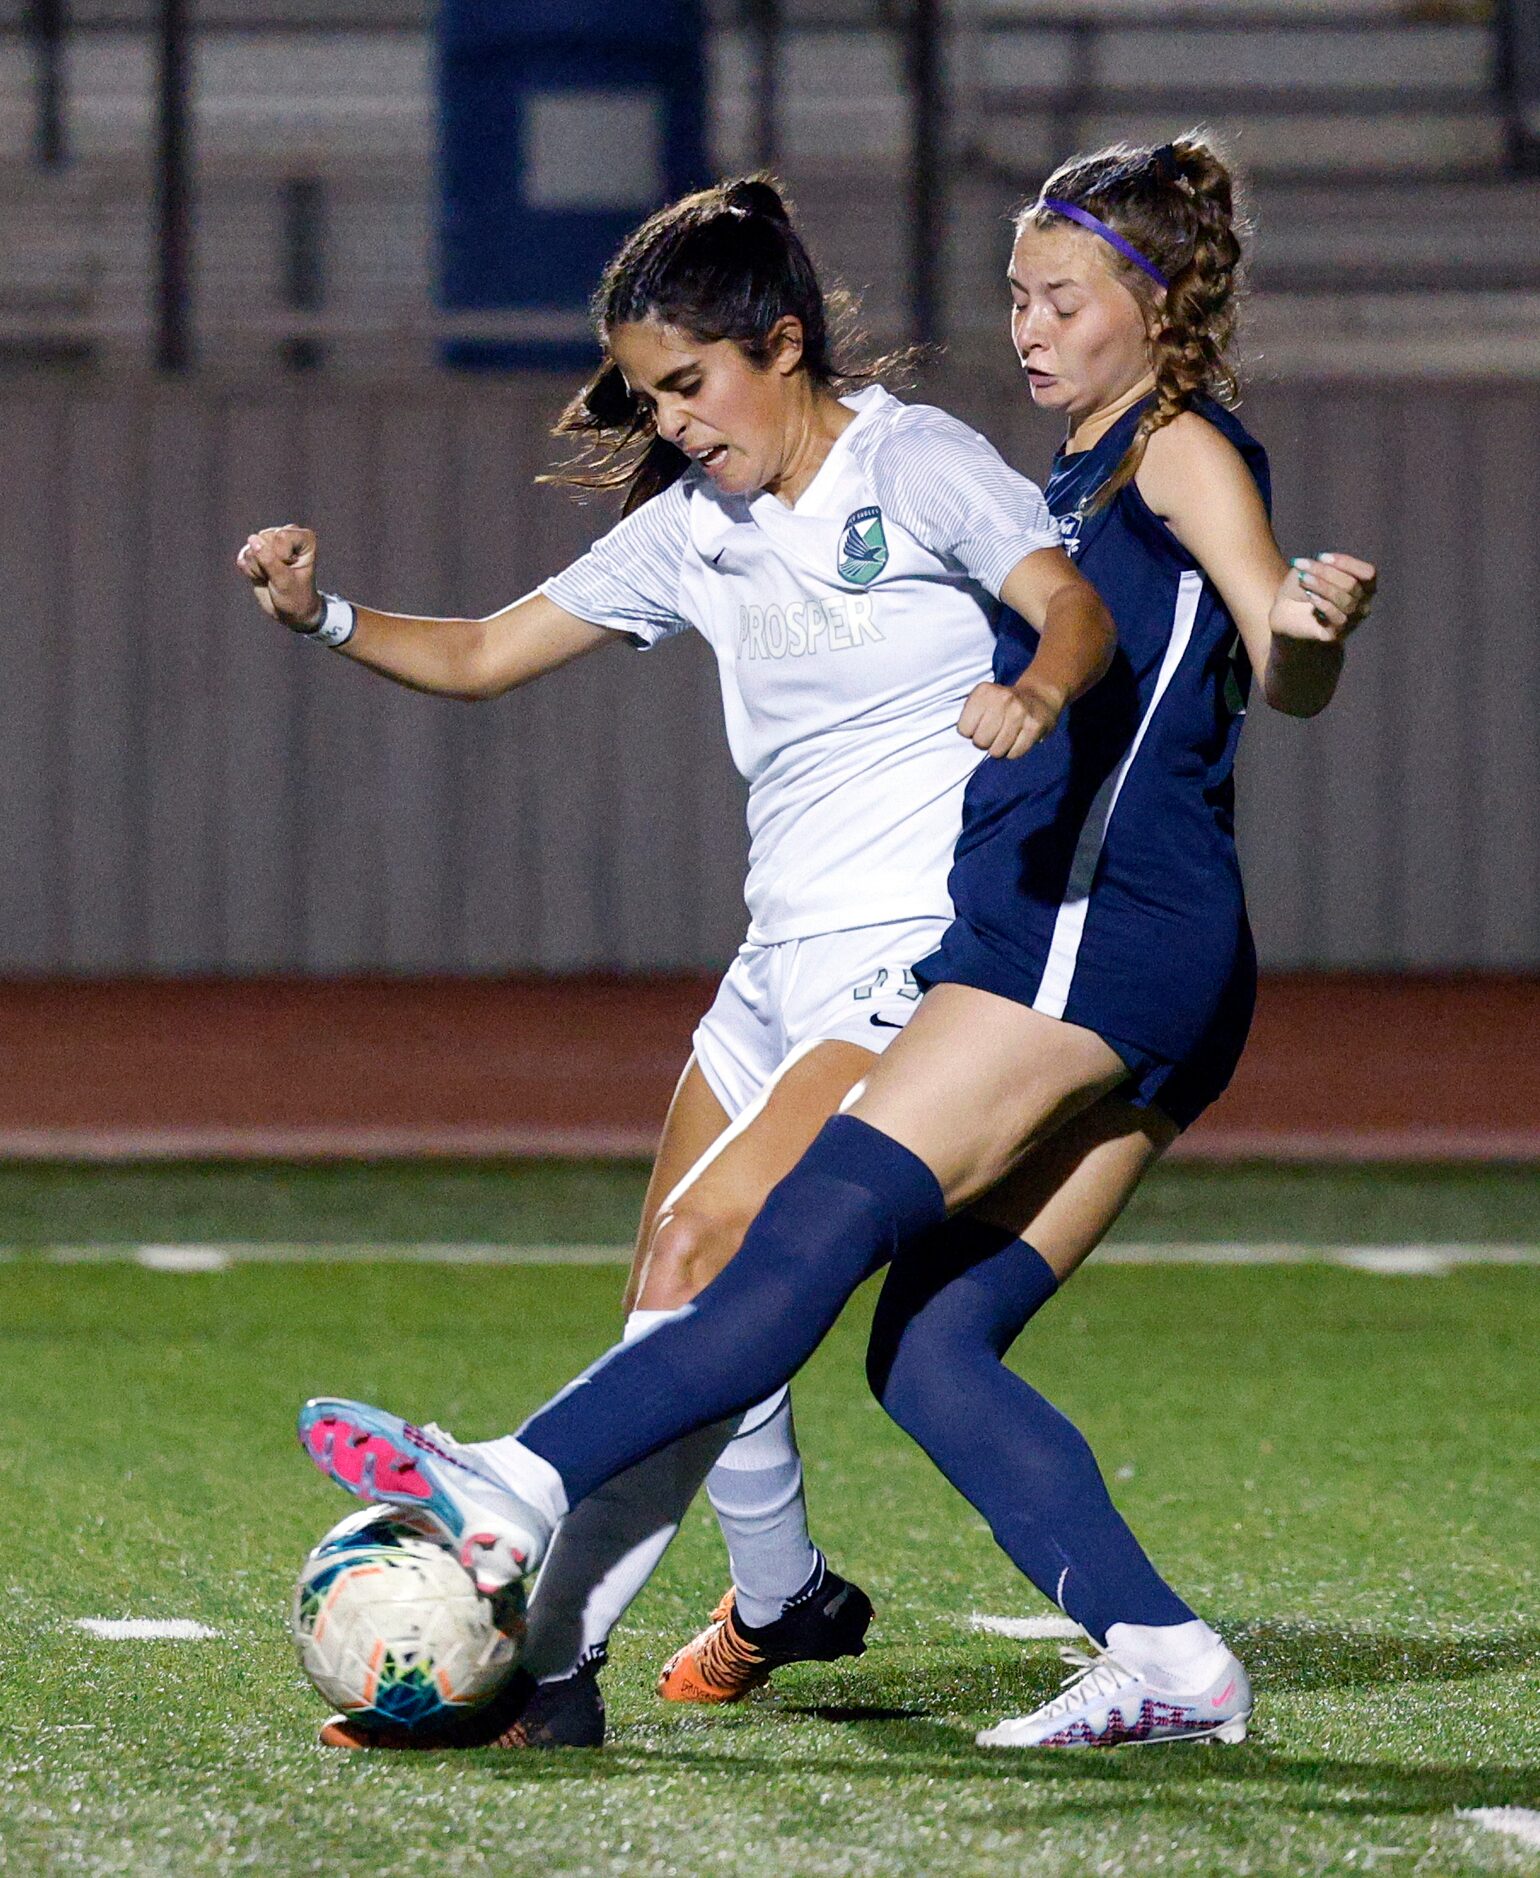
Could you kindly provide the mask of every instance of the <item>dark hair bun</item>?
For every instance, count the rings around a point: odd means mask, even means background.
[[[723,205],[726,209],[746,215],[762,217],[783,226],[790,226],[790,216],[780,193],[768,180],[756,176],[736,180],[724,186],[722,194]]]
[[[800,368],[813,386],[834,394],[875,381],[891,362],[864,362],[849,324],[851,304],[841,292],[825,296],[814,265],[793,225],[791,208],[770,175],[759,172],[719,182],[662,207],[631,233],[608,264],[590,303],[596,327],[607,350],[616,328],[647,321],[682,330],[703,345],[730,340],[755,367],[768,366],[785,334],[780,322],[791,318],[801,325]],[[609,355],[586,387],[570,401],[557,424],[557,434],[585,439],[585,454],[555,478],[583,488],[623,488],[626,514],[672,484],[688,467],[687,457],[657,434],[654,410],[647,399],[634,393]]]

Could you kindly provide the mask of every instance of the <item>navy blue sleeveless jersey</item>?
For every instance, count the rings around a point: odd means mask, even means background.
[[[1045,742],[1016,762],[986,758],[971,779],[949,885],[957,916],[937,952],[915,969],[922,983],[970,984],[1095,1031],[1123,1057],[1131,1073],[1124,1093],[1140,1104],[1153,1102],[1184,1127],[1226,1087],[1245,1041],[1255,996],[1255,961],[1234,841],[1232,764],[1252,676],[1228,608],[1197,563],[1130,483],[1099,509],[1093,499],[1117,467],[1145,407],[1132,407],[1091,450],[1057,457],[1045,492],[1067,550],[1105,600],[1117,626],[1118,646],[1108,675],[1073,705]],[[994,671],[999,683],[1014,683],[1036,650],[1037,633],[1008,610],[1000,620]],[[1238,448],[1270,505],[1266,453],[1230,412],[1206,399],[1193,407]]]

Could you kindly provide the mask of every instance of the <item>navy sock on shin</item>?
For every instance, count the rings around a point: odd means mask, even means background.
[[[940,1223],[946,1214],[941,1190],[926,1164],[895,1140],[851,1116],[837,1116],[827,1122],[800,1162],[772,1192],[733,1260],[684,1313],[631,1343],[613,1350],[519,1430],[519,1441],[556,1467],[571,1505],[644,1456],[690,1430],[749,1408],[788,1381],[817,1346],[854,1290],[905,1243]]]
[[[1162,1580],[1113,1504],[1086,1440],[1060,1412],[1003,1364],[1004,1356],[1030,1317],[1056,1292],[1057,1280],[1041,1254],[1008,1232],[963,1216],[929,1234],[897,1259],[879,1299],[868,1357],[868,1376],[877,1399],[986,1519],[1003,1550],[1036,1586],[1101,1642],[1112,1622],[1167,1625],[1189,1621],[1195,1614]]]

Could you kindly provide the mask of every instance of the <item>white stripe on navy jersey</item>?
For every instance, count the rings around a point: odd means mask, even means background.
[[[1055,1019],[1064,1017],[1090,904],[1092,888],[1110,822],[1129,769],[1137,755],[1153,717],[1189,645],[1205,581],[1199,572],[1187,569],[1181,574],[1171,630],[1151,698],[1126,753],[1098,790],[1078,838],[1063,901],[1056,916],[1047,960],[1032,1008]]]
[[[905,404],[876,386],[845,400],[856,413],[793,508],[762,492],[752,498],[723,495],[697,467],[621,523],[542,591],[573,614],[651,645],[691,624],[707,638],[717,655],[730,745],[749,785],[751,941],[764,943],[951,911],[945,882],[960,821],[961,792],[980,756],[954,729],[966,694],[990,672],[999,587],[1025,555],[1059,544],[1058,530],[1038,488],[1009,468],[985,440],[942,411]]]

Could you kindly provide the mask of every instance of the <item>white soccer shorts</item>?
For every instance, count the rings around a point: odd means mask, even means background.
[[[929,916],[766,945],[743,944],[693,1038],[694,1053],[705,1079],[732,1119],[758,1099],[791,1061],[821,1041],[847,1041],[880,1054],[905,1025],[922,997],[911,966],[934,950],[950,919]]]

